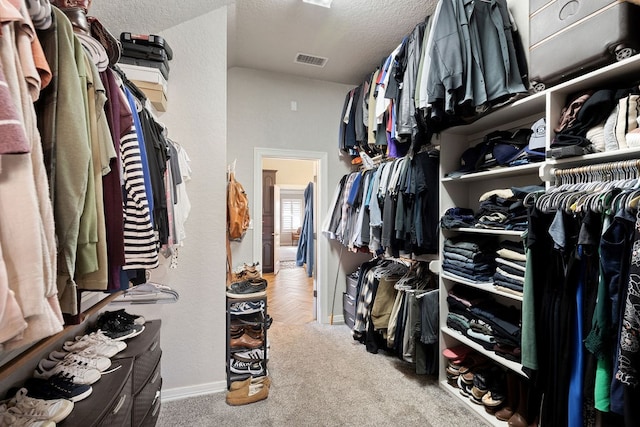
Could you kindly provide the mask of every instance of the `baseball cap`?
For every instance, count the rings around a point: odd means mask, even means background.
[[[464,360],[464,359],[471,350],[471,348],[463,345],[447,348],[443,350],[443,356],[453,362],[460,361]]]
[[[535,122],[531,127],[532,133],[529,139],[528,147],[527,145],[526,149],[527,153],[532,154],[544,155],[545,148],[546,130],[546,123],[544,117]]]

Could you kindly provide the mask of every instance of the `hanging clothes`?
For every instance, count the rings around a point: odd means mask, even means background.
[[[298,243],[296,258],[296,266],[302,266],[306,264],[306,271],[309,278],[313,276],[315,258],[314,249],[314,213],[313,200],[314,196],[313,187],[314,189],[313,183],[310,182],[305,189],[304,194],[305,209],[300,237]]]

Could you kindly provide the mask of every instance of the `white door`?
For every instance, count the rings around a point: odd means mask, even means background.
[[[280,247],[281,225],[281,207],[280,186],[274,185],[274,251],[274,275],[278,274],[280,267]]]

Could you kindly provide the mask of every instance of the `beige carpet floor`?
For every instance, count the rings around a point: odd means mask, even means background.
[[[382,426],[465,427],[483,425],[483,421],[447,392],[441,389],[434,377],[416,375],[413,366],[383,352],[372,354],[367,352],[365,346],[352,339],[350,330],[345,325],[322,325],[315,323],[288,325],[274,321],[268,332],[270,345],[268,368],[273,381],[268,399],[248,405],[232,407],[225,403],[225,392],[164,403],[161,410],[158,427],[190,426],[288,426]]]

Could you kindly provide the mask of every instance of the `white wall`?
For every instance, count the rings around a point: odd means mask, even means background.
[[[253,170],[253,147],[279,150],[327,152],[327,188],[319,196],[322,204],[327,205],[340,178],[351,170],[350,162],[340,156],[338,145],[339,120],[345,96],[352,86],[286,76],[244,68],[231,68],[228,72],[228,106],[227,117],[228,135],[227,158],[229,162],[236,160],[236,177],[243,185],[251,203],[254,197],[254,173],[261,174],[260,170]],[[319,247],[328,251],[323,255],[324,271],[319,272],[320,281],[318,288],[321,304],[318,318],[320,322],[327,323],[340,250],[340,246],[332,242],[327,243],[324,236],[318,235]],[[258,261],[253,259],[254,230],[250,228],[242,242],[232,242],[233,264]],[[344,256],[338,286],[335,314],[341,314],[341,293],[345,287],[344,272],[351,272],[362,260],[362,255]],[[321,224],[327,212],[322,208],[317,224]],[[296,101],[298,111],[291,111],[291,101]],[[250,206],[253,218],[260,207]]]
[[[174,304],[127,307],[128,312],[143,314],[147,318],[162,318],[161,342],[162,352],[163,399],[210,391],[219,391],[226,388],[225,356],[225,239],[226,217],[225,203],[226,187],[226,35],[227,11],[224,7],[162,32],[160,35],[169,41],[174,53],[169,78],[168,109],[158,117],[169,129],[169,137],[183,146],[191,158],[192,178],[186,186],[192,206],[186,225],[187,238],[179,252],[177,269],[169,269],[167,260],[163,258],[161,267],[151,271],[151,279],[159,283],[170,285],[180,293],[180,300]],[[193,40],[207,40],[207,44]]]

